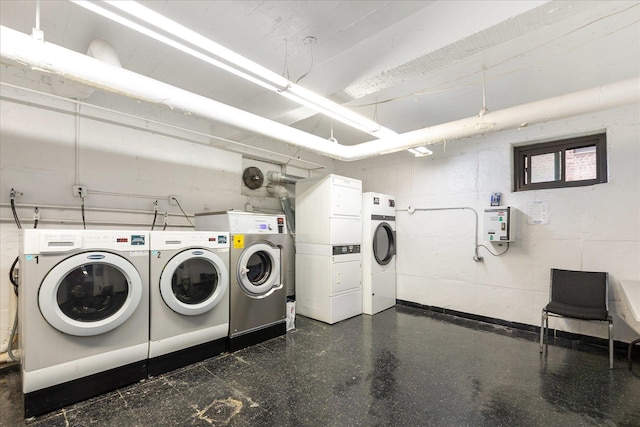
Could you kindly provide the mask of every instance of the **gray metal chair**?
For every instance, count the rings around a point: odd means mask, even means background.
[[[543,352],[545,329],[548,329],[548,316],[565,317],[590,321],[608,321],[609,327],[609,349],[610,369],[613,369],[613,322],[608,310],[608,298],[609,278],[607,272],[593,272],[551,269],[550,292],[550,301],[542,310],[542,314],[540,334],[540,352]]]

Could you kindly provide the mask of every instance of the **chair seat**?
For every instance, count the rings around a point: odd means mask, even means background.
[[[555,314],[584,320],[600,320],[604,321],[608,320],[608,310],[598,307],[588,307],[571,305],[552,301],[545,307],[545,311]]]
[[[609,368],[613,370],[614,360],[613,356],[614,344],[614,326],[612,317],[608,314],[608,299],[609,277],[608,272],[596,272],[567,270],[551,268],[550,302],[542,310],[540,334],[540,353],[543,354],[545,331],[549,330],[549,315],[578,319],[588,321],[608,321],[609,359]]]

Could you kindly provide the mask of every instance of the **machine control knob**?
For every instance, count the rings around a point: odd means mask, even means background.
[[[271,230],[272,230],[272,225],[270,224],[268,224],[268,229]]]

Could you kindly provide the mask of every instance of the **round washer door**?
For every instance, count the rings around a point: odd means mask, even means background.
[[[281,275],[280,266],[280,258],[281,260],[280,248],[274,247],[267,243],[254,243],[246,248],[241,254],[238,260],[237,267],[237,277],[240,287],[250,296],[257,298],[264,298],[283,286],[280,280]]]
[[[390,224],[383,222],[377,226],[373,236],[373,253],[376,260],[379,265],[385,265],[389,264],[395,254],[395,233]]]
[[[94,251],[74,255],[64,260],[51,269],[42,282],[38,295],[39,308],[46,321],[57,330],[70,335],[79,336],[94,336],[113,330],[124,322],[133,314],[140,302],[143,291],[143,283],[138,271],[131,263],[121,256],[107,252]]]
[[[172,257],[165,267],[160,278],[160,293],[166,305],[179,314],[188,315],[198,315],[207,312],[216,306],[222,299],[228,287],[228,270],[222,259],[214,253],[207,250],[197,249],[190,249],[181,252]]]

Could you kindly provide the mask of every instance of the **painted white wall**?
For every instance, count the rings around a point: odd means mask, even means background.
[[[609,272],[611,280],[610,309],[614,312],[615,339],[628,342],[638,337],[640,326],[629,314],[629,310],[620,293],[619,280],[640,280],[640,106],[635,106],[492,135],[432,147],[435,155],[416,159],[407,152],[349,164],[341,164],[333,172],[363,180],[363,190],[397,195],[397,209],[405,209],[410,205],[420,208],[471,207],[480,213],[480,231],[482,231],[482,210],[490,205],[490,193],[502,192],[502,204],[516,208],[516,240],[503,257],[492,257],[483,247],[480,251],[485,262],[473,262],[475,225],[473,211],[465,210],[409,213],[405,211],[397,211],[397,297],[402,300],[531,325],[540,325],[541,309],[548,301],[550,267]],[[517,192],[512,192],[512,149],[514,145],[594,133],[607,129],[609,183],[585,187]],[[551,319],[550,327],[606,338],[605,324]],[[549,225],[531,225],[527,223],[527,206],[530,201],[548,201],[551,215]],[[480,241],[496,252],[506,249]]]
[[[619,280],[640,280],[640,112],[637,106],[473,139],[435,146],[433,156],[417,159],[405,152],[350,164],[340,164],[332,171],[363,180],[363,190],[397,195],[397,207],[472,207],[479,211],[488,206],[491,192],[503,192],[503,203],[518,209],[516,241],[504,257],[492,257],[483,248],[484,263],[473,262],[474,215],[469,211],[398,213],[398,298],[434,306],[538,326],[541,307],[547,302],[549,269],[553,267],[610,271],[612,284],[611,307],[615,315],[616,339],[628,341],[638,336],[640,326],[632,320],[620,294]],[[7,271],[18,252],[18,234],[7,205],[12,186],[24,194],[16,201],[23,204],[79,206],[80,200],[72,196],[72,187],[76,180],[91,190],[118,193],[122,195],[89,194],[86,207],[110,207],[151,211],[154,198],[137,197],[143,195],[158,197],[161,212],[171,211],[170,226],[186,225],[177,206],[169,205],[168,195],[176,195],[187,213],[243,208],[250,199],[240,191],[243,166],[242,155],[212,148],[204,138],[167,136],[149,124],[126,120],[142,130],[80,117],[77,145],[75,115],[55,110],[73,111],[73,107],[62,101],[47,101],[50,110],[5,100],[0,104],[2,119],[0,139],[0,241],[0,340],[6,342],[15,302]],[[585,134],[605,129],[608,135],[609,183],[582,188],[511,192],[511,150],[513,145]],[[87,211],[87,221],[115,221],[149,227],[153,215]],[[550,202],[551,222],[546,225],[528,225],[526,219],[527,202],[541,200]],[[41,224],[46,227],[78,228],[79,210],[42,209],[41,219],[61,219],[60,224]],[[588,323],[552,320],[552,327],[605,337],[605,327]],[[31,218],[31,209],[20,209],[21,218]],[[94,228],[123,228],[96,224]],[[22,227],[31,227],[33,222],[26,219]]]
[[[191,142],[165,135],[148,123],[126,119],[129,124],[143,127],[146,131],[82,117],[79,121],[79,142],[76,146],[76,116],[53,109],[74,113],[74,106],[68,102],[39,99],[38,103],[45,103],[50,108],[40,108],[4,99],[0,105],[2,120],[0,154],[0,238],[0,339],[5,349],[16,306],[13,290],[8,278],[9,269],[18,252],[18,231],[8,206],[12,187],[24,194],[15,201],[20,204],[80,206],[80,199],[72,196],[72,188],[76,180],[90,190],[86,203],[87,208],[99,207],[139,210],[144,213],[127,213],[86,211],[87,228],[151,229],[153,201],[158,199],[160,212],[170,212],[169,229],[187,225],[177,205],[169,205],[169,195],[175,195],[186,213],[244,208],[248,197],[241,195],[242,155],[209,147],[205,138],[198,140],[192,135],[185,135]],[[76,209],[53,209],[42,207],[40,228],[80,228],[81,213]],[[32,208],[22,208],[18,211],[24,229],[33,227]],[[122,222],[122,225],[90,224],[94,221]],[[155,229],[162,229],[163,216],[159,214]],[[92,191],[116,193],[121,195],[92,194]],[[55,224],[43,222],[52,219],[61,219]],[[279,206],[277,200],[272,199],[273,206]]]

